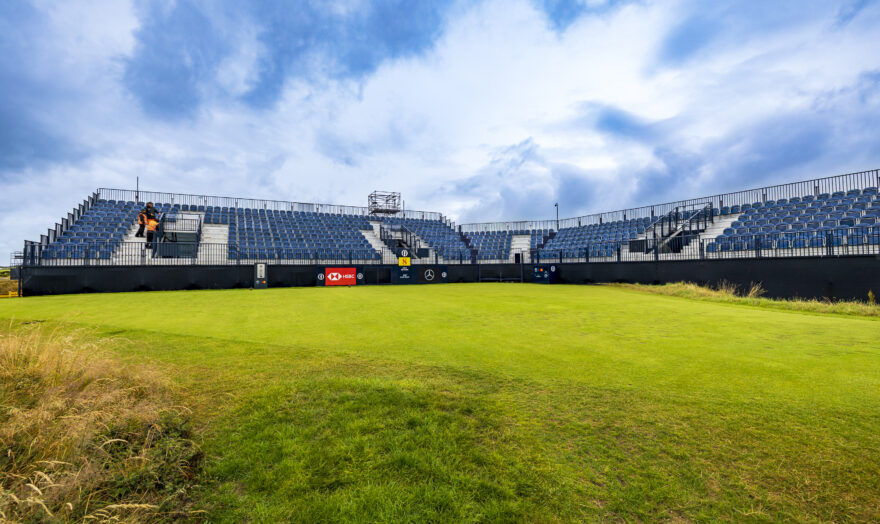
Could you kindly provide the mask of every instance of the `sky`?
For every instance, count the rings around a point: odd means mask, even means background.
[[[365,206],[371,190],[401,191],[408,208],[439,212],[459,223],[553,218],[557,201],[562,218],[880,167],[880,0],[741,0],[305,0],[232,2],[185,0],[3,0],[0,13],[0,266],[28,239],[34,240],[98,187],[134,188],[136,176],[145,190]]]

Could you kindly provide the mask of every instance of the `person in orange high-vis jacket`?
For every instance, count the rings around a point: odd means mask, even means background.
[[[147,220],[146,214],[143,210],[138,213],[138,223],[139,227],[134,237],[144,237],[144,232]]]
[[[148,202],[145,208],[139,212],[138,217],[138,223],[139,227],[137,233],[136,231],[135,237],[144,237],[144,233],[145,227],[148,221],[151,217],[155,217],[156,211],[154,207],[152,202]]]
[[[146,248],[151,250],[154,235],[159,224],[159,221],[154,217],[149,217],[146,222],[146,227],[147,231],[146,236]]]

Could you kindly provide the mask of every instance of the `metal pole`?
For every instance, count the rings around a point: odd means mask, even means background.
[[[135,201],[136,203],[139,202],[139,177],[140,176],[136,177],[136,197]]]
[[[555,203],[556,213],[556,227],[557,233],[559,230],[559,210],[558,203]]]

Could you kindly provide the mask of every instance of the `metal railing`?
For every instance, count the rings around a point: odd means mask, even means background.
[[[257,262],[282,265],[371,264],[379,265],[388,260],[397,260],[397,252],[387,248],[378,251],[371,248],[344,249],[334,248],[307,249],[284,247],[246,247],[227,243],[163,242],[154,241],[149,248],[145,242],[128,242],[114,243],[102,241],[67,245],[63,247],[48,247],[37,244],[26,245],[21,258],[21,265],[28,267],[104,267],[139,266],[234,265],[252,264]],[[412,264],[418,265],[433,264],[463,264],[471,261],[465,253],[455,257],[445,257],[435,253],[432,257],[417,258],[413,252]]]
[[[818,237],[799,232],[753,234],[702,239],[697,235],[684,235],[679,250],[667,250],[662,240],[653,238],[587,243],[577,248],[558,250],[533,250],[521,259],[522,263],[573,263],[648,262],[686,260],[710,260],[740,258],[829,257],[880,255],[880,231],[851,228],[848,234],[833,231]],[[221,265],[240,265],[260,262],[283,265],[316,265],[337,264],[380,265],[386,260],[396,260],[397,253],[390,249],[304,249],[284,247],[245,247],[229,244],[215,244],[180,242],[154,242],[152,250],[142,242],[117,243],[93,242],[69,245],[62,248],[48,248],[37,243],[28,244],[14,263],[25,267],[90,266]],[[432,257],[412,258],[412,265],[439,264],[487,264],[510,263],[509,256],[502,259],[481,259],[477,250],[475,257],[463,252],[451,257],[444,257],[436,253]]]
[[[415,256],[418,251],[421,247],[421,243],[418,236],[407,227],[401,224],[393,224],[387,225],[383,224],[380,228],[380,239],[394,252],[399,254],[404,247],[397,245],[401,242],[409,249],[411,256]]]
[[[280,211],[292,211],[363,216],[370,216],[369,207],[297,202],[274,200],[230,197],[173,193],[132,190],[126,189],[98,188],[97,193],[97,198],[103,200],[164,203],[192,206],[206,206],[251,209],[260,209]],[[394,216],[405,218],[432,220],[444,220],[442,214],[435,212],[404,210]]]
[[[533,263],[635,262],[740,259],[764,259],[798,257],[834,257],[880,255],[880,231],[865,231],[857,234],[835,234],[831,232],[817,237],[801,232],[788,232],[776,234],[751,234],[719,237],[715,239],[701,239],[699,235],[682,236],[682,245],[678,251],[663,249],[667,245],[660,239],[639,239],[609,242],[599,242],[574,249],[547,251],[537,250],[532,257]]]
[[[652,218],[668,214],[676,208],[686,208],[704,204],[711,204],[716,210],[728,206],[774,201],[784,198],[801,197],[809,195],[818,196],[825,193],[829,194],[870,187],[880,187],[880,169],[866,171],[768,186],[670,202],[562,219],[559,220],[559,228],[580,227],[616,221],[648,217]],[[501,231],[523,229],[557,229],[555,220],[473,223],[460,225],[461,231]]]
[[[463,224],[459,227],[463,233],[493,232],[512,231],[554,230],[556,230],[557,224],[556,220],[541,220],[537,221],[514,221],[498,222]]]

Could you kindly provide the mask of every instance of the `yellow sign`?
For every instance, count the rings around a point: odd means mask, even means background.
[[[9,291],[8,294],[9,297],[18,297],[19,295],[17,291]]]
[[[399,266],[411,266],[411,258],[409,257],[399,257],[398,262],[399,260]]]

